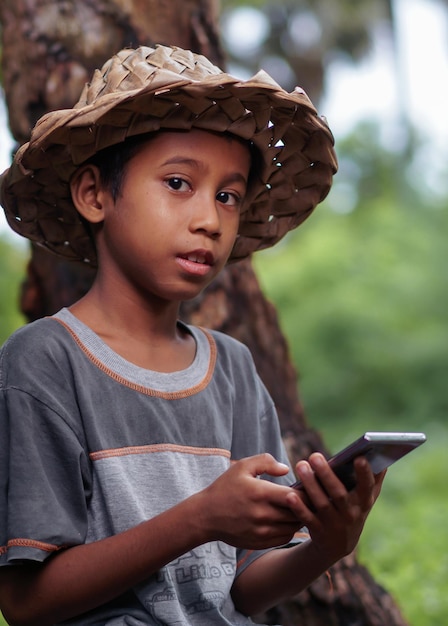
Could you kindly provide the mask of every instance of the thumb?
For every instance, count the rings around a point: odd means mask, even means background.
[[[248,458],[244,461],[246,462],[248,471],[255,477],[263,474],[267,474],[273,476],[281,476],[287,474],[290,468],[286,464],[278,462],[270,453],[263,453]]]

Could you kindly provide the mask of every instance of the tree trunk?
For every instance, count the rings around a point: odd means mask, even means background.
[[[225,64],[217,32],[217,10],[214,0],[3,0],[0,6],[3,42],[3,77],[11,130],[18,143],[26,142],[30,129],[41,115],[51,109],[71,107],[94,69],[122,47],[158,42],[178,45],[205,54],[220,66]],[[223,331],[243,341],[251,350],[259,371],[277,406],[284,440],[292,462],[325,447],[319,435],[307,424],[297,390],[297,377],[273,307],[263,296],[249,260],[228,267],[214,283],[197,300],[183,304],[182,315],[186,321]],[[269,624],[320,626],[342,625],[347,626],[406,626],[404,621],[389,595],[375,583],[365,568],[361,567],[353,554],[339,563],[302,593],[259,618]],[[69,305],[86,292],[93,279],[93,270],[59,260],[40,248],[33,247],[26,280],[22,291],[21,308],[29,320],[55,313],[60,307]]]

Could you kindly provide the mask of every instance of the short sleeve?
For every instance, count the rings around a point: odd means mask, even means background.
[[[88,459],[78,435],[68,421],[66,414],[76,406],[75,400],[66,396],[66,387],[61,380],[62,372],[52,365],[52,360],[34,353],[32,340],[29,352],[23,351],[23,341],[14,341],[3,348],[0,363],[0,565],[6,565],[20,561],[42,561],[59,549],[83,543],[87,533],[87,502],[90,486],[90,477]]]

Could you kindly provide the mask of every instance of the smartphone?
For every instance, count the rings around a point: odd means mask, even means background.
[[[425,433],[415,432],[366,432],[365,434],[330,459],[328,463],[338,477],[349,491],[356,486],[356,477],[353,464],[355,457],[364,456],[368,461],[374,474],[377,474],[425,442],[426,438]],[[290,486],[298,489],[304,489],[300,480]]]

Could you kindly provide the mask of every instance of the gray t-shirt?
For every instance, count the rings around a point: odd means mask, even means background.
[[[55,316],[39,320],[17,331],[3,346],[0,355],[0,566],[29,561],[43,561],[59,549],[99,540],[125,530],[151,518],[205,487],[223,473],[233,460],[267,451],[279,460],[287,463],[273,402],[256,373],[249,351],[242,344],[220,333],[188,327],[196,342],[196,359],[187,369],[168,374],[141,369],[122,358],[65,308]],[[198,625],[223,624],[236,626],[251,623],[233,607],[230,592],[235,577],[261,553],[239,550],[221,542],[211,542],[194,549],[112,602],[67,623],[121,625],[164,624]],[[293,475],[275,480],[290,485]],[[185,519],[185,525],[196,523],[194,519]]]

